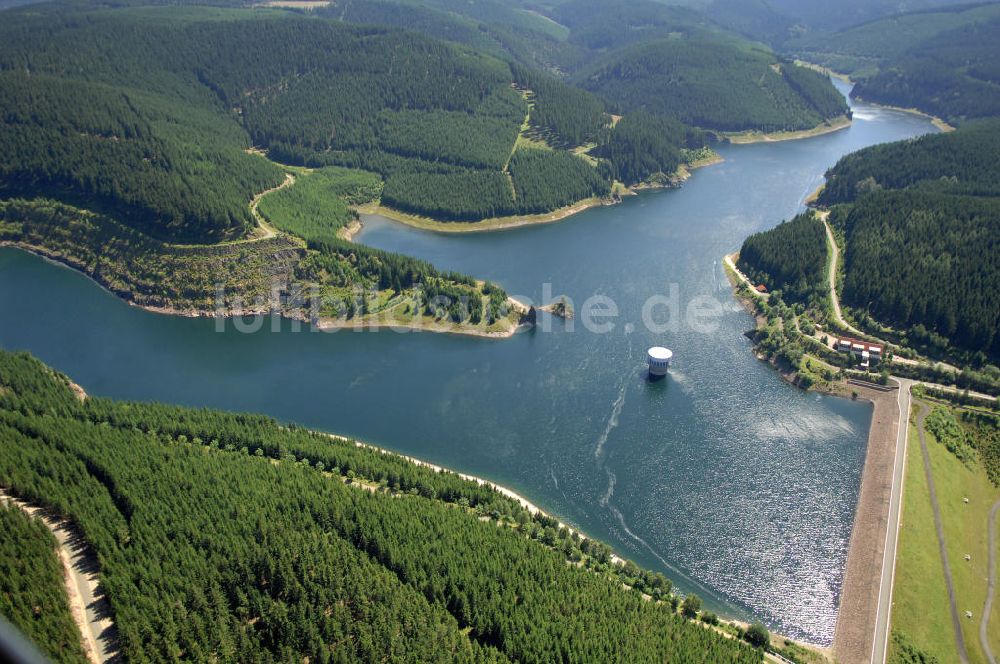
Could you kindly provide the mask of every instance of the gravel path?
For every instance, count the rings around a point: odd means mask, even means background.
[[[84,647],[88,659],[96,664],[118,661],[117,636],[111,617],[110,607],[99,586],[97,557],[84,540],[69,523],[54,518],[41,509],[29,505],[0,490],[0,500],[11,502],[30,515],[39,517],[59,543],[59,556],[64,567],[66,589],[69,597],[71,612],[81,634]]]
[[[250,212],[258,224],[259,235],[242,242],[257,241],[270,239],[276,236],[276,231],[263,217],[258,210],[259,203],[267,195],[278,191],[294,184],[296,180],[294,176],[290,173],[286,173],[284,181],[277,186],[259,193],[254,196],[249,206]]]
[[[825,216],[821,216],[826,232],[828,243],[831,249],[831,255],[830,268],[828,276],[830,295],[835,317],[839,324],[860,338],[867,336],[862,332],[848,323],[843,317],[838,296],[836,290],[836,282],[837,266],[839,258],[839,250],[830,226]]]
[[[980,624],[979,635],[981,645],[990,664],[997,664],[997,661],[991,649],[988,634],[988,626],[992,611],[993,601],[996,591],[997,571],[996,567],[997,535],[997,518],[1000,511],[1000,501],[996,501],[992,507],[989,518],[989,580],[986,599]]]

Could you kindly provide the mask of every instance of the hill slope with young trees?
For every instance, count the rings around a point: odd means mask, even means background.
[[[0,196],[43,195],[108,214],[160,240],[209,243],[241,236],[253,225],[246,204],[254,194],[282,182],[280,169],[244,151],[254,145],[281,162],[314,166],[348,166],[376,172],[411,210],[421,200],[476,179],[502,180],[529,109],[508,63],[469,48],[390,28],[347,25],[341,22],[274,11],[183,7],[138,7],[96,11],[66,7],[64,12],[16,10],[6,13],[0,32],[0,86],[5,113],[0,129]],[[603,108],[588,107],[586,129],[567,112],[553,113],[560,92],[553,83],[539,94],[544,126],[565,127],[569,140],[592,138],[604,123]],[[548,160],[547,175],[594,195],[591,178],[566,160]],[[547,211],[560,206],[566,196],[552,190],[530,206]],[[508,204],[499,190],[479,208],[519,212],[521,207]],[[445,218],[475,220],[480,209],[450,208]],[[439,189],[413,192],[392,182],[397,178],[411,184],[441,183]]]
[[[130,661],[194,660],[245,661],[608,662],[761,662],[760,652],[680,616],[670,583],[660,575],[610,563],[607,546],[572,534],[544,515],[533,515],[491,488],[390,455],[257,416],[92,398],[81,401],[63,378],[28,356],[0,352],[0,483],[25,500],[45,506],[77,525],[101,562],[101,579],[119,635],[122,654]]]

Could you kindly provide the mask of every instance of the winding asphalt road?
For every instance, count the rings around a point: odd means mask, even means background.
[[[918,402],[919,410],[916,421],[924,465],[926,480],[935,522],[939,547],[948,594],[959,659],[964,664],[969,664],[968,656],[958,611],[950,565],[943,530],[943,524],[937,499],[930,459],[925,436],[924,421],[929,412],[928,406],[922,402]]]
[[[1000,501],[996,501],[992,507],[989,518],[989,579],[986,598],[980,624],[979,635],[981,646],[990,664],[997,664],[997,661],[991,649],[988,634],[988,626],[992,611],[993,601],[996,591],[997,571],[996,567],[997,535],[997,518],[1000,511]]]

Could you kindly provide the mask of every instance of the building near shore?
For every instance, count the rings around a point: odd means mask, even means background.
[[[872,343],[866,341],[843,337],[836,341],[836,349],[839,351],[853,354],[862,368],[868,368],[881,362],[883,355],[883,345]]]

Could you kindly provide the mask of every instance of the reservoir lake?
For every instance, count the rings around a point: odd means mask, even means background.
[[[614,301],[618,316],[594,319],[609,330],[591,331],[582,322],[540,317],[540,326],[503,340],[398,331],[295,331],[290,321],[242,334],[231,322],[219,333],[213,320],[165,316],[129,306],[79,274],[15,249],[0,249],[0,347],[28,351],[70,376],[93,395],[257,412],[358,439],[502,484],[643,566],[665,572],[683,591],[699,593],[709,608],[735,618],[759,620],[785,634],[825,646],[832,640],[872,406],[800,391],[754,357],[744,333],[754,322],[733,297],[721,257],[738,249],[745,237],[793,217],[839,157],[862,147],[937,131],[926,117],[854,103],[854,124],[845,130],[805,140],[720,147],[724,162],[698,170],[680,189],[651,191],[550,224],[491,233],[443,234],[418,230],[378,217],[366,217],[358,242],[427,259],[437,266],[496,281],[517,298],[542,303],[544,294],[569,296],[578,311],[595,294]],[[645,351],[651,345],[667,345],[675,354],[669,377],[655,384],[646,380]],[[657,331],[643,323],[643,307],[653,296],[662,300],[652,311]],[[685,314],[692,305],[716,313],[693,325]]]

